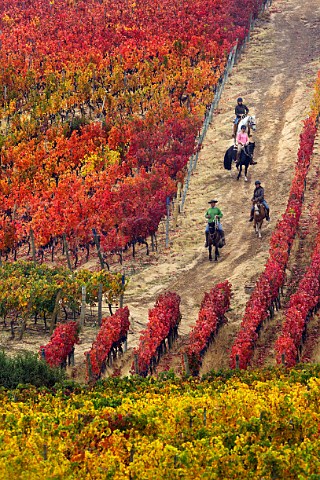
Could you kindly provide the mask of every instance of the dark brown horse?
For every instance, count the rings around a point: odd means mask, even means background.
[[[248,181],[247,175],[248,171],[249,165],[258,163],[253,161],[253,157],[255,146],[255,142],[250,142],[241,152],[239,160],[236,164],[238,170],[238,174],[237,179],[238,181],[241,176],[242,170],[242,166],[246,167],[245,168],[245,178],[244,176],[245,181]],[[224,159],[224,168],[231,171],[232,165],[236,160],[237,151],[237,147],[233,145],[233,146],[229,147],[225,154]]]
[[[215,261],[218,261],[218,258],[220,254],[219,252],[219,248],[221,248],[225,245],[224,234],[224,233],[219,230],[218,227],[218,222],[212,222],[208,224],[209,226],[208,244],[209,256],[209,260],[212,261],[212,247],[216,248],[215,249]]]
[[[253,219],[254,217],[253,226],[258,237],[261,238],[261,229],[263,222],[263,221],[266,216],[266,210],[263,204],[262,204],[258,201],[253,200],[253,204],[254,208],[254,212]]]

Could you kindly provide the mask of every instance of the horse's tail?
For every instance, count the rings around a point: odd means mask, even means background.
[[[224,158],[224,167],[225,169],[230,171],[231,170],[232,162],[232,150],[230,153],[230,147],[226,152]]]

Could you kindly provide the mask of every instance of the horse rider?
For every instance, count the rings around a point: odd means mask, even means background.
[[[243,100],[240,96],[237,100],[237,104],[235,108],[235,114],[236,116],[234,120],[234,132],[233,137],[236,137],[238,125],[243,116],[244,116],[248,115],[249,111],[248,107],[244,104],[243,105]]]
[[[238,162],[240,158],[241,151],[243,150],[245,146],[249,144],[249,139],[248,135],[246,131],[246,126],[244,125],[241,126],[241,130],[238,134],[236,139],[237,143],[237,147],[236,162]]]
[[[261,181],[257,180],[255,182],[255,189],[253,195],[252,202],[257,201],[261,204],[263,204],[266,210],[266,220],[270,222],[269,211],[269,207],[265,199],[264,198],[264,189],[261,185]],[[250,217],[249,222],[253,222],[254,210],[254,204],[251,209],[251,213]]]
[[[209,200],[210,207],[207,211],[205,215],[205,219],[206,218],[208,222],[205,231],[205,235],[206,239],[205,248],[209,247],[208,246],[209,232],[209,223],[213,223],[216,219],[217,221],[217,228],[221,235],[221,240],[224,240],[224,234],[220,220],[223,216],[222,212],[221,211],[216,205],[218,202],[218,200],[211,200],[210,202]]]

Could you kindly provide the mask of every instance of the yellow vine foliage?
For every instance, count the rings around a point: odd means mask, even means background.
[[[31,388],[0,392],[1,441],[0,474],[2,479],[19,478],[96,479],[135,479],[139,480],[212,479],[316,479],[320,470],[319,450],[320,446],[319,426],[320,422],[319,396],[320,392],[319,370],[305,379],[305,369],[300,372],[287,374],[280,369],[268,374],[253,372],[231,378],[206,381],[168,381],[123,379],[111,380],[92,389],[76,387],[74,393],[67,386],[54,394]]]

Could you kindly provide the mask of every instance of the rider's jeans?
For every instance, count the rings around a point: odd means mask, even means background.
[[[222,226],[220,222],[218,222],[218,229],[221,233],[223,231]],[[205,231],[207,234],[209,231],[209,224],[207,224]]]

